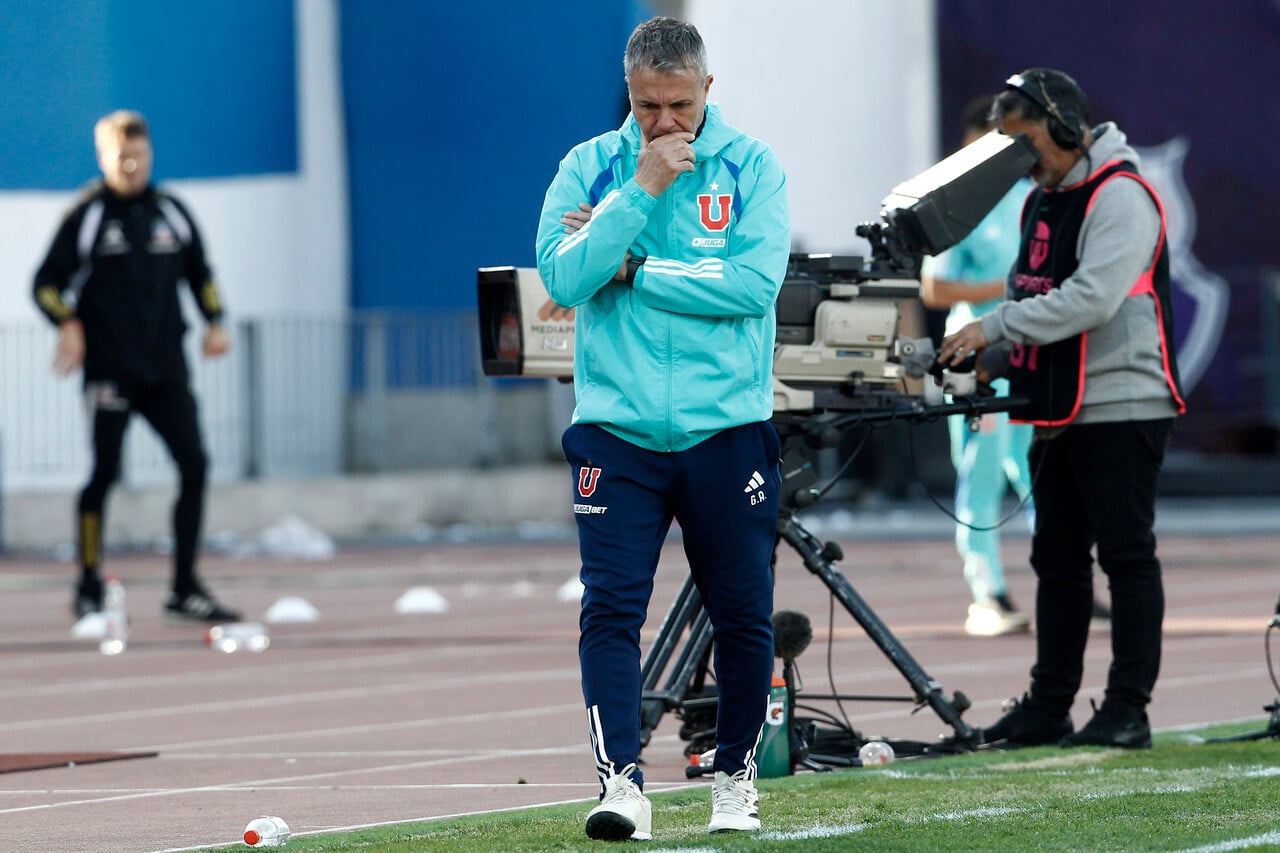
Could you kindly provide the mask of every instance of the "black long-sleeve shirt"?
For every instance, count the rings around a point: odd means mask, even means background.
[[[34,297],[39,310],[55,324],[77,317],[85,328],[84,382],[107,380],[128,383],[188,378],[183,342],[186,330],[178,289],[186,281],[203,316],[211,325],[220,321],[223,308],[207,262],[198,229],[183,205],[170,195],[150,187],[138,196],[123,198],[100,183],[90,188],[65,217],[34,280]]]

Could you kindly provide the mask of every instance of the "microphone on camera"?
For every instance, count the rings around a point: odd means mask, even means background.
[[[787,661],[792,661],[805,651],[813,636],[810,620],[805,614],[795,611],[784,610],[774,614],[772,620],[773,624],[775,656]]]

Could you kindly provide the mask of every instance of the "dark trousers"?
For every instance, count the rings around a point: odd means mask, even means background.
[[[124,436],[133,413],[138,413],[151,425],[168,450],[178,469],[179,488],[172,515],[174,546],[173,590],[181,595],[196,588],[195,563],[202,521],[208,462],[199,427],[196,401],[185,382],[170,381],[152,385],[123,387],[108,383],[92,383],[85,389],[92,431],[93,467],[90,478],[80,495],[78,506],[79,555],[83,573],[96,572],[101,561],[102,531],[106,498],[119,476]]]
[[[1171,419],[1074,425],[1051,439],[1034,441],[1029,455],[1037,517],[1030,561],[1038,579],[1036,602],[1037,658],[1031,672],[1031,698],[1053,713],[1067,713],[1081,684],[1094,595],[1091,548],[1096,548],[1097,560],[1110,589],[1112,662],[1107,677],[1105,700],[1141,710],[1149,703],[1160,665],[1164,594],[1153,529],[1157,480],[1173,423]]]
[[[755,776],[754,752],[767,710],[773,661],[771,559],[776,539],[780,490],[779,441],[772,425],[766,422],[728,429],[684,452],[658,453],[642,449],[594,425],[571,425],[561,442],[572,472],[574,510],[579,534],[583,581],[579,650],[583,690],[598,775],[603,779],[638,761],[642,683],[640,633],[645,622],[660,554],[673,518],[679,522],[691,574],[713,627],[715,672],[718,700],[715,769],[731,774],[745,768]],[[642,786],[643,774],[637,770],[631,778]]]

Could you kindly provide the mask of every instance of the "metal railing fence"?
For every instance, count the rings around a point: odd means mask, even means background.
[[[310,316],[250,318],[234,323],[232,351],[225,358],[206,360],[199,354],[200,332],[195,328],[188,336],[189,360],[214,481],[332,475],[354,470],[370,471],[480,463],[493,454],[474,433],[492,421],[492,394],[502,393],[480,375],[475,311],[431,312],[365,312],[346,317]],[[36,322],[0,324],[0,482],[7,491],[59,489],[80,485],[90,465],[89,438],[79,373],[60,379],[50,370],[57,335],[46,323]],[[121,480],[134,486],[170,482],[175,474],[163,446],[139,417],[127,435]],[[387,450],[398,443],[410,447],[415,441],[431,443],[439,451],[415,460]]]

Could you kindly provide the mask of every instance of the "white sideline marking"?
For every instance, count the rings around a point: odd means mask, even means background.
[[[818,825],[798,830],[784,832],[772,831],[756,833],[753,837],[771,841],[787,841],[837,837],[856,833],[870,828],[870,824],[861,823],[830,826]]]
[[[328,827],[322,830],[294,833],[295,836],[330,834],[411,823],[436,821],[487,814],[493,814],[592,801],[595,796],[511,807],[346,826]],[[793,831],[767,831],[751,834],[750,838],[764,841],[794,841],[851,835],[872,828],[873,824],[860,823],[827,826],[820,824]],[[1273,831],[1262,835],[1183,850],[1175,853],[1222,853],[1259,846],[1280,843],[1280,831]],[[902,823],[915,824],[959,820],[975,817],[998,817],[1023,813],[1027,809],[1008,807],[991,807],[946,813],[939,813]],[[1193,791],[1217,783],[1212,780],[1204,785],[1170,786],[1160,785],[1149,788],[1136,788],[1088,796],[1092,799],[1128,796],[1141,793],[1159,793]],[[259,782],[180,790],[148,792],[108,799],[125,799],[202,791],[216,791],[270,784],[270,779]],[[652,784],[654,790],[672,791],[701,787],[706,783],[688,783]],[[1265,767],[1247,769],[1245,776],[1265,776],[1280,775],[1280,768]],[[0,810],[1,814],[70,805],[61,804]],[[166,849],[160,853],[182,853],[204,849],[211,845],[203,845],[195,847]],[[351,771],[339,773],[316,774],[283,781],[295,781],[347,774]],[[679,848],[690,853],[705,853],[715,848]],[[426,786],[384,786],[390,788],[408,788],[455,787],[446,785]],[[934,774],[919,774],[916,778],[929,777]],[[548,750],[528,750],[529,754]],[[492,787],[483,785],[468,785],[476,787]],[[363,773],[379,769],[368,768]],[[653,853],[665,853],[661,848]],[[424,765],[436,762],[420,762]]]
[[[1271,766],[1245,772],[1244,776],[1252,778],[1263,778],[1273,776],[1280,775],[1280,767]]]
[[[934,813],[933,818],[946,821],[961,820],[973,817],[995,817],[1023,813],[1026,809],[1009,807],[988,807],[948,813]]]
[[[1215,785],[1222,775],[1200,785],[1173,783],[1092,793],[1084,796],[1086,800],[1111,799],[1150,793],[1189,793]],[[791,832],[759,832],[755,837],[768,840],[803,840],[809,838],[834,837],[870,829],[870,823],[828,827],[819,825],[808,829]],[[1025,813],[1027,809],[1010,807],[990,807],[947,813],[936,813],[928,817],[902,822],[912,824],[927,823],[937,820],[946,821],[961,820],[974,817],[998,817]],[[1262,835],[1176,852],[1181,853],[1219,853],[1280,842],[1280,830]],[[1280,775],[1280,767],[1267,766],[1246,769],[1238,775],[1244,778],[1272,777]],[[887,774],[905,778],[909,775],[916,779],[933,778],[945,781],[951,777],[929,773],[908,774],[890,770]]]
[[[1245,849],[1259,846],[1280,844],[1280,829],[1248,838],[1238,839],[1205,846],[1178,851],[1178,853],[1222,853],[1229,851]]]
[[[791,841],[838,837],[865,831],[875,825],[866,823],[827,826],[820,824],[802,829],[783,832],[779,831],[767,831],[754,834],[753,838],[771,841]],[[932,822],[936,820],[946,821],[961,820],[972,817],[991,817],[1022,813],[1025,809],[992,807],[949,813],[936,813],[932,816],[904,822],[916,824]]]
[[[442,815],[395,820],[345,826],[328,827],[322,830],[296,832],[291,834],[293,838],[311,835],[323,835],[414,823],[424,823],[468,817],[504,813],[537,808],[550,807],[593,801],[598,800],[598,795],[594,793],[589,797],[564,800],[495,809],[488,809]],[[214,845],[204,844],[195,847],[175,848],[168,848],[158,853],[182,853],[205,850]],[[705,783],[676,783],[662,790],[674,791],[705,786]],[[228,842],[218,842],[216,846],[234,846],[239,840]],[[592,783],[592,789],[598,789],[598,784]],[[691,853],[686,848],[682,848],[683,853]]]

